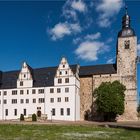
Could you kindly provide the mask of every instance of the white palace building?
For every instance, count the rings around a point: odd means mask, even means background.
[[[15,71],[5,72],[1,73],[2,82],[0,92],[0,120],[16,119],[20,118],[20,114],[24,114],[25,117],[27,117],[31,114],[35,113],[39,116],[42,114],[46,114],[48,118],[48,119],[63,120],[69,120],[73,121],[81,119],[80,118],[80,99],[79,90],[80,86],[78,74],[79,70],[79,66],[78,65],[74,65],[70,66],[65,58],[62,58],[62,59],[58,67],[50,67],[48,68],[32,69],[25,61],[22,66],[21,71]]]

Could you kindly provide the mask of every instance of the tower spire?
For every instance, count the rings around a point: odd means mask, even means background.
[[[128,8],[126,4],[125,6],[125,10],[126,16],[128,13]]]
[[[126,28],[130,27],[130,16],[128,14],[128,9],[126,5],[125,7],[125,14],[122,19],[122,28]]]
[[[135,36],[135,32],[134,31],[131,27],[130,20],[131,22],[130,17],[128,14],[128,8],[126,4],[125,5],[125,13],[123,17],[122,18],[122,28],[118,35],[118,37],[122,37]]]

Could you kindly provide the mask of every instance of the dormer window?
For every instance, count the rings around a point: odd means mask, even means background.
[[[69,83],[69,78],[65,78],[65,83]]]
[[[20,86],[23,86],[23,81],[20,81]]]
[[[62,83],[62,79],[58,79],[58,83]]]

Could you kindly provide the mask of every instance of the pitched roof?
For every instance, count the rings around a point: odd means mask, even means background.
[[[34,79],[33,83],[33,87],[39,87],[54,86],[54,79],[56,72],[56,71],[58,67],[48,67],[46,68],[42,68],[32,69],[32,71]],[[80,68],[79,75],[80,77],[84,77],[93,75],[108,74],[112,74],[116,73],[116,65],[114,64],[107,64],[105,65],[86,66],[81,66]],[[1,82],[0,89],[9,89],[16,88],[17,84],[17,82],[18,76],[20,72],[19,70],[17,71],[1,72]],[[76,72],[77,66],[78,65],[70,65],[70,67],[75,75]]]
[[[79,76],[81,77],[93,75],[109,74],[113,74],[116,73],[116,64],[104,64],[102,65],[96,65],[86,66],[82,66],[80,67],[80,71]]]
[[[48,67],[46,68],[42,68],[32,69],[33,79],[34,77],[33,83],[33,87],[41,87],[50,86],[54,86],[54,78],[56,73],[57,67]],[[18,76],[20,72],[20,70],[16,71],[12,71],[6,72],[2,72],[2,78],[1,82],[0,89],[9,89],[16,88],[17,86],[17,82]],[[74,74],[75,74],[77,66],[78,65],[71,65],[70,67]]]

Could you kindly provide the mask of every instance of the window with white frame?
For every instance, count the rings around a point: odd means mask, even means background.
[[[69,87],[65,88],[65,93],[68,93],[69,92],[69,88],[67,88]]]
[[[12,104],[17,104],[17,99],[12,99],[11,103],[12,101]]]

